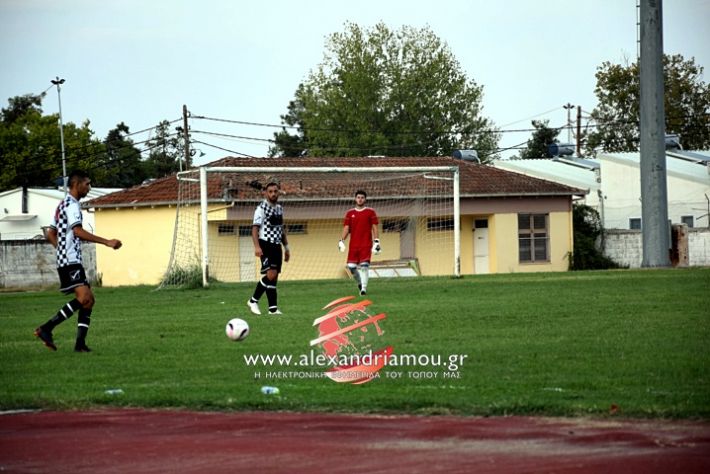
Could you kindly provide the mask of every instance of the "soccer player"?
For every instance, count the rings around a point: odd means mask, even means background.
[[[358,190],[355,194],[355,207],[347,211],[344,220],[344,225],[341,238],[338,244],[340,252],[345,252],[345,240],[350,233],[350,240],[347,261],[347,268],[357,282],[360,295],[365,295],[367,291],[369,267],[372,253],[379,254],[381,250],[380,242],[378,236],[378,218],[376,212],[371,208],[365,206],[367,197],[366,191]]]
[[[280,187],[278,183],[270,180],[264,191],[265,198],[257,207],[254,214],[252,229],[252,239],[254,244],[255,254],[261,261],[261,271],[262,277],[257,284],[252,297],[247,301],[247,305],[253,314],[261,315],[258,302],[262,295],[266,292],[268,304],[268,315],[279,315],[284,314],[278,309],[276,287],[283,260],[288,262],[290,258],[290,252],[283,222],[283,208],[278,202]],[[283,246],[284,254],[282,259],[282,244]]]
[[[82,229],[82,216],[79,200],[86,196],[91,188],[91,180],[84,171],[73,171],[69,177],[69,191],[66,197],[59,203],[47,233],[47,238],[56,249],[56,261],[60,282],[60,291],[66,294],[74,293],[75,297],[61,308],[57,314],[35,330],[34,334],[51,350],[56,352],[57,348],[53,340],[52,332],[55,327],[71,317],[75,311],[79,311],[75,352],[91,352],[85,341],[90,325],[90,318],[95,301],[82,264],[81,240],[103,244],[117,250],[123,245],[120,240],[103,238]]]

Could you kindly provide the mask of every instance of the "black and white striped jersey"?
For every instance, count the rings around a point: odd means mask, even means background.
[[[55,211],[50,227],[56,230],[57,234],[56,263],[58,268],[73,264],[82,264],[81,241],[74,233],[73,229],[78,226],[81,226],[83,219],[79,202],[69,193],[59,204]]]
[[[283,235],[283,207],[279,204],[272,206],[267,200],[263,200],[256,209],[254,214],[253,225],[259,226],[259,239],[276,244],[281,244]]]

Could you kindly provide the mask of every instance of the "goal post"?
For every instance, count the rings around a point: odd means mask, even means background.
[[[263,198],[262,189],[270,179],[277,181],[281,187],[279,202],[284,208],[284,224],[291,248],[292,262],[284,263],[282,280],[345,278],[345,255],[337,251],[346,211],[354,206],[355,190],[367,191],[367,205],[378,213],[382,254],[372,256],[371,277],[430,275],[460,276],[460,240],[459,171],[457,166],[343,167],[205,167],[178,173],[178,203],[170,259],[160,287],[208,286],[211,281],[239,282],[256,280],[260,269],[251,244],[251,223],[255,208]]]

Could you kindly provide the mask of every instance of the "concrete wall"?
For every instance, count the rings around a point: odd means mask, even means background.
[[[604,246],[604,254],[620,265],[632,268],[641,268],[643,256],[641,231],[635,230],[612,229],[606,231]],[[687,245],[688,265],[693,266],[710,266],[710,228],[693,228],[687,230]]]
[[[59,280],[56,269],[56,261],[55,250],[49,242],[44,240],[13,240],[0,242],[0,288],[17,289],[28,289],[46,287],[54,287],[59,288]],[[82,243],[82,250],[83,262],[88,277],[91,282],[96,282],[96,267],[95,244],[91,243]]]
[[[710,228],[702,229],[695,228],[691,229],[688,229],[688,242],[689,264],[691,266],[710,266]]]

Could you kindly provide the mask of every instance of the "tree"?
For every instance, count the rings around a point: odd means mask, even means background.
[[[596,71],[597,84],[595,90],[599,103],[591,115],[597,126],[595,130],[590,133],[585,147],[588,154],[593,154],[600,149],[607,152],[637,151],[639,149],[640,95],[638,62],[625,66],[604,62]],[[704,68],[695,64],[694,57],[686,61],[682,55],[663,55],[664,81],[664,98],[666,134],[680,134],[681,143],[685,149],[706,149],[710,147],[710,86],[701,80]]]
[[[450,155],[455,148],[475,148],[481,157],[490,157],[495,150],[499,134],[489,119],[482,117],[482,87],[467,79],[448,47],[429,28],[417,29],[405,26],[398,31],[391,31],[382,22],[365,31],[354,23],[346,23],[344,32],[331,35],[327,43],[324,61],[298,87],[286,115],[282,116],[283,130],[275,134],[275,145],[270,151],[270,156],[351,156],[374,155],[405,156],[431,156]],[[289,133],[285,126],[295,128],[295,134]]]
[[[58,114],[43,115],[41,107],[43,95],[30,94],[9,99],[9,107],[0,111],[0,191],[20,186],[54,186],[62,183],[62,156]],[[93,136],[88,120],[79,127],[70,122],[63,125],[65,148],[65,158],[67,170],[75,168],[87,168],[91,163],[91,155],[102,146]]]
[[[101,180],[101,185],[109,187],[130,187],[141,183],[149,177],[148,167],[142,159],[141,151],[135,147],[133,141],[129,136],[129,128],[125,123],[121,122],[113,129],[109,131],[104,141],[105,155],[102,160],[105,171],[105,174]]]
[[[180,170],[180,160],[185,161],[184,146],[184,139],[182,127],[177,127],[175,132],[170,133],[170,122],[164,119],[155,129],[156,137],[148,141],[148,147],[150,151],[147,161],[148,172],[151,177],[160,178]],[[187,164],[183,163],[183,169],[188,169],[191,165],[191,156],[187,159]]]
[[[548,128],[549,120],[533,120],[532,125],[535,129],[531,137],[528,141],[525,149],[521,150],[519,154],[519,159],[530,159],[551,158],[552,156],[549,152],[548,145],[555,143],[559,143],[556,137],[560,134],[560,129]]]

